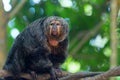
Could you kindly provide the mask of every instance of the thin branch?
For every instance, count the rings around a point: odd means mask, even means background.
[[[110,16],[111,14],[110,19],[111,17],[110,21],[111,19],[110,26],[110,36],[111,40],[110,44],[111,42],[111,47],[112,53],[110,59],[110,64],[112,69],[113,67],[117,66],[117,54],[118,56],[117,51],[117,42],[118,44],[117,38],[117,34],[116,30],[117,26],[117,0],[111,0],[111,12]]]
[[[0,0],[0,9],[1,7],[0,12],[0,17],[4,15],[1,14],[4,13],[3,3],[2,0]]]
[[[96,25],[94,29],[90,31],[84,36],[82,40],[70,53],[70,54],[75,55],[73,54],[77,53],[77,51],[81,49],[84,44],[92,37],[97,34],[100,29],[102,26],[103,22],[99,23],[98,25]]]
[[[77,34],[72,40],[71,38],[69,50],[71,51],[72,50],[72,46],[75,45],[78,40],[83,39],[81,38],[85,36],[84,35],[89,31],[85,30],[87,31],[82,31],[81,33],[81,31],[78,33]]]
[[[17,0],[12,0],[12,7],[15,7]]]
[[[108,71],[98,75],[91,77],[89,77],[81,79],[79,80],[106,80],[110,78],[111,77],[120,76],[120,67],[116,67],[118,68],[114,68]]]
[[[15,14],[16,16],[16,14],[23,6],[27,1],[28,0],[21,0],[21,1],[11,12],[10,14],[9,12],[9,18],[13,17]]]
[[[82,78],[95,76],[96,75],[102,74],[102,72],[78,72],[80,73],[69,74],[68,76],[58,79],[61,80],[78,80]]]
[[[81,73],[77,74],[70,75],[66,77],[59,79],[62,80],[107,80],[111,77],[120,76],[120,66],[115,68],[114,68],[108,71],[103,73],[99,73],[99,72],[95,74],[96,73],[93,73],[90,75],[89,71],[87,76],[86,72],[85,75],[81,77]],[[88,76],[90,77],[87,77]],[[83,78],[82,79],[82,77],[83,77]]]

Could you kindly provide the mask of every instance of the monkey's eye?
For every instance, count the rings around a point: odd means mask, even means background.
[[[59,24],[61,23],[56,23],[57,26],[61,25]]]
[[[55,24],[53,23],[50,24],[51,26]]]

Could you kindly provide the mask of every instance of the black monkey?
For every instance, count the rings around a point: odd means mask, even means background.
[[[59,69],[59,67],[65,60],[67,55],[68,41],[68,32],[69,34],[68,24],[63,18],[55,16],[49,16],[51,17],[47,17],[41,18],[33,22],[27,27],[19,34],[14,42],[10,51],[7,59],[6,62],[3,67],[3,70],[6,70],[15,76],[14,79],[7,79],[10,80],[19,80],[21,72],[22,73],[29,73],[34,72],[37,74],[49,73],[51,76],[50,80],[57,80],[54,69]]]

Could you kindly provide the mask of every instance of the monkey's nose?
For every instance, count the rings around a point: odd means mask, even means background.
[[[57,35],[57,31],[52,31],[52,35],[55,36]]]

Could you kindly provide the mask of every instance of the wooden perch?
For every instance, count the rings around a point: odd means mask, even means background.
[[[108,71],[98,75],[91,77],[87,77],[79,80],[106,80],[110,78],[111,77],[120,76],[120,67],[116,67],[118,68],[114,68]]]
[[[93,76],[100,74],[102,73],[100,72],[86,72],[74,73],[74,74],[63,71],[62,72],[61,74],[57,74],[57,77],[61,80],[71,80],[72,77],[72,79],[76,79],[76,80],[81,78]],[[1,70],[0,73],[0,78],[8,77],[13,76],[12,74],[4,70]],[[37,78],[37,80],[46,80],[50,78],[50,75],[48,74],[41,74],[43,75],[38,75]],[[19,76],[21,76],[21,78],[25,78],[31,80],[32,80],[32,76],[31,78],[30,74],[23,73]]]
[[[12,77],[13,75],[7,71],[5,70],[0,70],[0,78],[8,77]],[[37,78],[37,80],[46,80],[50,78],[50,75],[48,74],[41,74],[43,75],[38,75]],[[25,78],[31,80],[32,80],[32,78],[30,74],[25,73],[21,73],[20,76],[21,78]],[[68,72],[62,71],[62,73],[61,74],[57,74],[57,77],[64,77],[68,75]]]
[[[120,76],[120,67],[116,67],[118,68],[114,68],[106,72],[85,72],[73,73],[69,73],[64,71],[63,70],[61,74],[56,74],[59,79],[60,80],[106,80],[110,78],[111,77]],[[50,78],[50,75],[48,74],[41,74],[43,75],[38,75],[37,78],[37,80],[46,80]],[[0,76],[1,78],[5,77],[12,76],[10,73],[4,70],[1,70],[0,72]],[[23,73],[20,75],[23,79],[24,78],[31,80],[32,80],[32,76],[31,78],[30,74]]]

